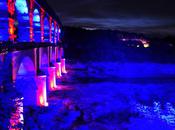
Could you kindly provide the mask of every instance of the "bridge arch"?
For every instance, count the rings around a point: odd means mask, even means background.
[[[17,75],[22,76],[35,76],[36,72],[34,71],[36,70],[34,64],[34,63],[30,57],[27,56],[23,58],[20,64],[19,68],[17,72]]]
[[[40,68],[45,68],[49,66],[49,62],[47,61],[49,61],[48,56],[48,52],[47,52],[44,50],[48,48],[43,48],[41,51],[42,55],[41,59],[39,60],[41,60],[40,64]]]
[[[30,35],[29,28],[30,30],[29,17],[29,11],[28,4],[26,0],[16,0],[15,4],[16,10],[17,20],[16,18],[17,23],[16,21],[17,31],[17,40],[20,42],[26,42],[30,41],[30,37],[29,33]]]
[[[24,98],[24,102],[25,104],[23,105],[34,105],[36,104],[37,92],[37,85],[36,78],[35,65],[33,59],[30,58],[32,57],[26,56],[21,60],[21,62],[19,64],[19,68],[18,68],[16,76],[16,80],[15,84],[17,91],[21,93]]]

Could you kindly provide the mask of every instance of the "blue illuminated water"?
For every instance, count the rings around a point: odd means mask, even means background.
[[[71,64],[68,68],[69,75],[65,75],[61,82],[58,79],[58,83],[62,84],[61,87],[66,88],[72,88],[70,89],[56,92],[51,94],[50,98],[50,102],[56,102],[58,98],[63,100],[63,103],[68,112],[66,110],[66,115],[62,115],[62,121],[66,123],[58,128],[62,129],[69,128],[67,129],[86,130],[117,130],[115,129],[124,130],[173,130],[175,127],[175,100],[174,96],[175,92],[174,85],[175,87],[174,72],[174,64],[144,63],[128,63],[92,62],[88,63],[84,64],[81,63]],[[68,122],[66,124],[67,119],[71,119],[72,123]],[[154,65],[157,69],[155,71]],[[152,65],[152,68],[148,67]]]
[[[79,63],[81,62],[72,63],[70,62],[67,66],[68,74],[64,75],[61,79],[57,79],[57,84],[61,89],[57,91],[48,93],[48,97],[49,107],[43,108],[25,104],[31,101],[26,98],[32,99],[31,98],[34,93],[35,89],[33,89],[32,95],[26,92],[35,87],[33,83],[33,79],[27,78],[22,78],[17,80],[17,88],[22,91],[26,91],[24,102],[24,128],[33,129],[31,128],[40,129],[79,130],[127,130],[174,130],[175,126],[175,90],[174,69],[175,65],[171,64],[147,63],[129,63],[99,62]]]

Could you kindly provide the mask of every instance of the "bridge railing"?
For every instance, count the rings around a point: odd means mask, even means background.
[[[59,19],[56,14],[49,6],[45,0],[1,0],[0,5],[0,25],[4,27],[0,29],[0,44],[4,41],[8,42],[9,41],[14,42],[12,43],[19,42],[45,42],[56,43],[61,41],[61,31],[62,25]]]

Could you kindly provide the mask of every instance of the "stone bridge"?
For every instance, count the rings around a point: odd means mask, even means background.
[[[61,77],[62,73],[66,73],[65,64],[64,52],[63,48],[62,35],[62,25],[59,19],[51,8],[47,4],[44,0],[1,0],[0,5],[0,81],[1,91],[6,92],[15,89],[21,93],[24,97],[25,105],[31,105],[48,106],[47,97],[47,92],[55,90],[58,88],[56,84],[56,79]]]

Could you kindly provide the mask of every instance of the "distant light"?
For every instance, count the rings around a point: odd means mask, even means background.
[[[127,41],[127,39],[123,38],[122,37],[122,41]]]
[[[149,44],[147,43],[142,45],[145,47],[143,48],[148,48],[149,46]]]
[[[170,47],[173,47],[173,44],[169,44]]]
[[[59,28],[58,32],[61,33],[61,29]]]
[[[83,29],[91,31],[96,30],[97,30],[97,28],[85,27],[83,27]]]
[[[140,45],[137,45],[137,47],[140,47]]]
[[[143,40],[139,40],[144,44],[147,44],[147,41]]]

